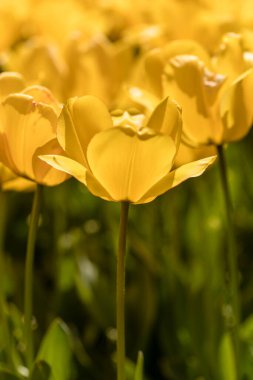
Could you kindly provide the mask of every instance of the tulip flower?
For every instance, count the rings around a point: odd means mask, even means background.
[[[70,42],[66,54],[66,60],[68,67],[68,73],[65,81],[63,90],[65,99],[75,96],[86,94],[96,96],[103,100],[107,106],[111,106],[119,96],[122,84],[129,75],[134,65],[134,46],[127,41],[111,42],[105,36],[101,34],[89,40],[80,34],[75,34]]]
[[[57,45],[51,44],[44,38],[35,37],[21,44],[14,50],[9,51],[6,55],[4,66],[5,70],[17,71],[22,74],[27,84],[32,85],[41,85],[46,87],[51,90],[58,99],[62,100],[62,87],[66,79],[67,67]]]
[[[50,91],[43,87],[39,86],[34,86],[26,87],[24,79],[19,73],[13,72],[4,72],[0,74],[0,103],[3,103],[10,94],[23,93],[33,97],[36,101],[51,105],[57,115],[61,112],[61,108],[57,101],[53,96]],[[10,168],[13,165],[9,165],[9,168],[0,163],[0,185],[3,190],[8,190],[27,191],[34,189],[34,182],[30,179],[23,178],[14,173]],[[1,135],[3,132],[2,138],[6,140],[6,135],[4,138],[4,127],[1,131]],[[3,158],[2,160],[7,162],[7,159]],[[2,151],[3,157],[5,153]]]
[[[73,98],[69,100],[61,115],[57,133],[59,143],[65,152],[66,156],[54,154],[40,157],[55,168],[70,174],[86,185],[93,194],[109,201],[126,201],[137,204],[149,202],[158,196],[187,179],[201,174],[214,159],[213,157],[193,162],[173,170],[172,167],[178,150],[181,133],[181,113],[177,105],[168,98],[162,101],[156,108],[147,122],[143,123],[143,115],[132,115],[127,112],[122,112],[116,115],[111,116],[102,102],[91,96]]]
[[[17,175],[41,184],[50,186],[58,184],[67,179],[67,176],[56,170],[50,168],[38,158],[39,154],[52,151],[61,152],[61,149],[56,139],[57,114],[55,110],[55,105],[52,99],[48,96],[49,92],[44,88],[35,86],[30,88],[25,89],[22,93],[10,94],[6,98],[0,105],[0,161]],[[48,104],[41,102],[40,98],[47,99]]]
[[[215,57],[211,60],[202,48],[194,42],[188,41],[175,43],[168,45],[164,52],[160,50],[152,53],[147,59],[147,71],[151,85],[155,92],[161,96],[171,95],[183,108],[183,120],[184,124],[183,139],[188,144],[195,147],[206,145],[219,145],[241,139],[247,134],[251,126],[253,118],[253,110],[251,104],[251,94],[253,86],[253,71],[243,49],[242,43],[238,35],[231,34],[224,37],[220,50]]]
[[[199,176],[215,159],[211,157],[184,165],[174,170],[172,168],[179,146],[182,126],[181,112],[178,106],[167,97],[159,104],[146,122],[144,114],[117,110],[110,115],[104,103],[92,96],[84,97],[70,99],[61,114],[57,134],[59,142],[65,152],[66,156],[54,155],[41,156],[42,160],[56,168],[72,175],[86,186],[95,195],[109,201],[121,202],[121,215],[117,264],[117,380],[124,380],[125,351],[124,314],[125,261],[126,247],[126,232],[129,203],[139,204],[150,202],[161,194],[190,177]]]
[[[0,128],[0,160],[5,166],[1,165],[1,172],[6,174],[4,177],[9,188],[10,182],[7,178],[24,177],[14,181],[22,187],[30,187],[30,181],[51,185],[58,184],[68,177],[59,175],[58,171],[48,172],[48,166],[41,167],[41,161],[36,158],[36,151],[45,150],[49,146],[51,151],[52,147],[61,152],[61,150],[55,139],[56,135],[54,131],[56,128],[57,117],[61,111],[61,107],[49,90],[41,86],[35,86],[25,87],[25,82],[23,78],[20,74],[13,72],[0,73],[0,113],[1,117]]]

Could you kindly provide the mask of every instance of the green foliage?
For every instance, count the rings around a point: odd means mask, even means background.
[[[21,378],[12,373],[7,370],[1,370],[0,368],[0,379],[3,380],[21,380]]]
[[[44,361],[38,361],[34,363],[34,366],[32,370],[31,376],[31,380],[49,380],[51,376],[51,369],[49,365]]]
[[[143,372],[144,358],[143,353],[140,351],[138,354],[138,356],[135,372],[134,380],[141,380],[145,379],[143,377]]]
[[[35,365],[33,376],[40,376],[41,376],[41,380],[69,380],[71,373],[71,336],[68,327],[61,320],[57,319],[51,325],[48,331],[42,341],[37,357],[37,361],[38,361]],[[38,378],[34,377],[34,380],[36,379]]]
[[[233,346],[231,338],[232,337],[228,333],[223,336],[220,346],[220,351],[219,355],[220,359],[220,365],[221,379],[224,380],[237,380],[236,370],[235,363],[235,355],[233,350]]]

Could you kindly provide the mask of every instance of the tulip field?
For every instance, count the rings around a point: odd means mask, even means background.
[[[206,0],[134,0],[0,0],[0,380],[253,380],[253,48],[253,8],[250,0],[214,1]]]

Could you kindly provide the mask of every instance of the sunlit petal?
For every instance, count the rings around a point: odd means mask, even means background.
[[[151,88],[155,95],[161,98],[164,95],[162,83],[162,77],[166,64],[169,63],[170,59],[176,56],[182,55],[189,56],[195,56],[201,61],[205,63],[206,67],[210,68],[210,59],[207,53],[203,47],[195,41],[191,40],[178,40],[172,42],[168,44],[164,47],[159,49],[155,49],[148,54],[145,60],[145,64],[148,77]]]
[[[45,87],[37,85],[33,85],[33,86],[26,87],[22,92],[23,93],[32,96],[35,102],[45,103],[45,104],[49,105],[53,108],[57,115],[58,117],[62,109],[62,107],[60,104],[53,95],[50,90],[49,90]]]
[[[155,49],[148,54],[145,61],[146,72],[147,72],[149,82],[151,89],[155,95],[156,97],[161,98],[163,95],[162,82],[161,82],[164,65],[164,58],[162,53],[161,55],[161,49]]]
[[[39,159],[45,162],[50,165],[49,168],[52,167],[62,172],[67,173],[72,176],[79,180],[81,182],[86,185],[86,177],[87,169],[77,162],[72,159],[65,156],[59,155],[39,155],[38,158]]]
[[[67,154],[77,161],[82,164],[87,165],[86,158],[86,150],[90,140],[95,134],[102,130],[112,127],[112,121],[109,113],[105,105],[98,99],[92,96],[85,96],[83,97],[70,99],[64,108],[61,114],[57,134],[58,139],[60,144]]]
[[[115,201],[129,200],[131,202],[137,202],[152,184],[160,180],[171,168],[176,150],[176,147],[171,137],[162,135],[140,135],[131,130],[121,127],[116,127],[97,134],[91,141],[88,147],[87,154],[88,161],[93,175],[103,186]]]
[[[243,54],[243,49],[241,35],[233,33],[227,33],[223,38],[219,49],[217,53],[213,58],[212,63],[217,72],[228,76],[229,80],[233,80],[242,73],[245,69],[245,64]]]
[[[128,90],[129,95],[131,99],[132,100],[137,104],[142,106],[149,111],[152,112],[154,108],[159,102],[159,98],[154,95],[150,92],[149,92],[137,87],[130,87]]]
[[[10,190],[19,191],[30,191],[34,190],[35,186],[35,183],[31,181],[19,177],[9,169],[7,167],[0,163],[0,188],[4,191],[12,191]]]
[[[5,72],[0,74],[0,102],[2,102],[8,95],[12,93],[16,93],[22,91],[25,86],[24,80],[22,76],[20,74],[13,72]]]
[[[20,177],[16,177],[12,179],[3,183],[2,186],[2,190],[5,191],[18,191],[27,192],[34,191],[36,186],[36,184],[32,181],[30,181]]]
[[[146,200],[151,200],[155,197],[162,194],[172,188],[178,185],[189,178],[194,177],[200,176],[204,172],[208,166],[212,164],[216,158],[216,156],[212,156],[196,161],[183,165],[171,172],[166,175],[146,192],[138,202],[139,203],[145,203]]]
[[[0,105],[0,129],[1,133],[0,144],[1,147],[0,158],[8,167],[18,174],[22,176],[34,179],[34,175],[32,163],[33,154],[38,147],[43,145],[54,138],[57,120],[56,114],[50,106],[35,103],[32,97],[24,94],[12,95],[7,97],[3,104]]]
[[[158,132],[168,135],[175,141],[176,147],[178,147],[180,141],[181,135],[182,125],[181,110],[177,104],[172,100],[167,97],[155,108],[148,121],[147,126]]]
[[[83,166],[79,163],[70,158],[64,156],[58,155],[46,155],[42,156],[39,156],[39,158],[54,168],[65,173],[67,173],[75,178],[89,188],[90,191],[95,195],[107,200],[112,200],[111,196],[108,193],[92,174]]]
[[[183,128],[184,135],[188,136],[188,140],[198,144],[207,144],[216,139],[221,135],[222,131],[221,121],[219,120],[219,116],[216,110],[216,102],[218,102],[225,77],[207,71],[203,64],[196,57],[188,56],[179,56],[171,59],[171,65],[167,65],[163,84],[165,93],[167,93],[181,105],[183,111],[182,114],[184,127]]]
[[[53,186],[61,183],[66,180],[69,176],[61,171],[55,169],[39,159],[39,156],[49,154],[54,155],[58,155],[65,154],[61,148],[58,143],[57,138],[51,140],[45,144],[41,147],[37,148],[33,156],[32,162],[33,166],[34,176],[37,182],[49,186]]]
[[[250,69],[236,80],[226,91],[223,95],[220,108],[221,116],[223,121],[224,129],[223,140],[227,142],[234,141],[238,140],[244,137],[248,132],[251,127],[253,120],[252,96],[253,80],[253,69]]]

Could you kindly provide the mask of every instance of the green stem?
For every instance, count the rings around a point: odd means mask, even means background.
[[[27,247],[26,255],[25,274],[25,286],[24,309],[24,335],[26,354],[26,359],[28,368],[31,369],[33,360],[33,348],[32,325],[32,319],[33,289],[33,273],[34,257],[34,253],[36,238],[37,231],[39,219],[39,212],[42,194],[42,185],[37,184],[34,196],[32,210],[30,217],[29,229]]]
[[[117,334],[117,380],[125,380],[125,267],[126,245],[127,226],[128,216],[129,202],[122,202],[121,205],[120,226],[119,235],[119,240],[117,262],[117,310],[116,314]]]
[[[229,190],[228,181],[227,170],[223,147],[222,145],[218,145],[217,150],[219,161],[219,166],[222,186],[224,197],[226,211],[228,244],[227,255],[226,259],[227,263],[228,279],[228,301],[232,310],[232,317],[229,322],[228,325],[234,345],[237,364],[238,365],[239,346],[238,339],[238,326],[240,322],[239,296],[238,293],[239,286],[238,285],[238,278],[237,257],[235,236],[233,220],[233,209]]]
[[[9,330],[8,321],[6,313],[6,304],[4,284],[5,270],[4,240],[5,236],[6,218],[7,210],[5,193],[0,189],[0,206],[1,210],[0,221],[0,278],[2,279],[0,282],[0,315],[2,323],[4,341],[6,345],[6,355],[8,364],[12,370],[13,368],[12,351],[10,331]]]

